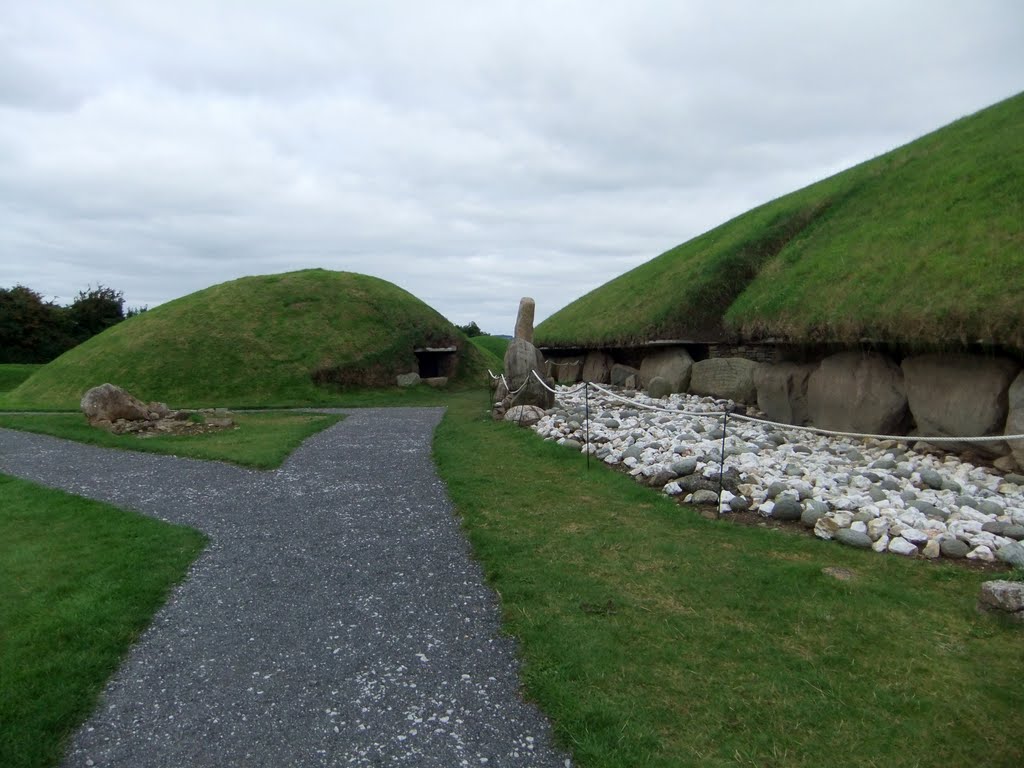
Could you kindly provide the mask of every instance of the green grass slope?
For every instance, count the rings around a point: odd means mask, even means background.
[[[978,342],[1024,348],[1024,311],[1018,299],[1024,292],[1024,94],[1020,94],[858,166],[761,206],[671,250],[592,291],[545,320],[536,330],[537,343],[548,345],[617,345],[657,339],[779,338],[794,341],[854,342],[863,339],[949,347]]]
[[[483,354],[491,370],[496,371],[503,366],[504,357],[510,341],[508,338],[486,335],[483,335],[470,338],[470,340]]]
[[[334,402],[339,387],[393,386],[395,374],[418,369],[415,347],[456,345],[461,348],[459,378],[483,379],[485,365],[480,354],[451,323],[413,295],[384,280],[358,274],[320,270],[307,270],[276,275],[248,277],[214,286],[167,303],[118,324],[47,364],[4,398],[5,407],[77,407],[83,391],[109,380],[146,400],[164,401],[176,406],[213,404],[234,405],[278,405]]]

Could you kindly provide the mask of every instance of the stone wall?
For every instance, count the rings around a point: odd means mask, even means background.
[[[1018,466],[1024,466],[1024,442],[1009,443],[998,436],[1024,433],[1024,362],[1011,354],[901,354],[898,350],[885,352],[853,350],[834,352],[806,350],[801,362],[790,362],[794,349],[782,346],[713,344],[697,350],[683,345],[630,349],[626,355],[617,350],[593,350],[572,356],[583,363],[558,369],[560,384],[581,381],[648,388],[655,378],[658,391],[680,391],[732,400],[759,408],[770,421],[860,433],[955,437],[993,435],[992,441],[965,443],[941,443],[951,450],[969,450],[993,458],[1012,456]]]

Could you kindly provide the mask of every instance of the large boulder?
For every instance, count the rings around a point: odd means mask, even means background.
[[[554,386],[554,381],[544,376],[545,362],[542,354],[533,344],[522,339],[517,338],[511,340],[504,356],[504,372],[510,390],[509,395],[511,399],[509,407],[517,405],[536,405],[545,409],[550,408],[554,403],[554,395],[534,375],[534,371],[543,378],[548,386]]]
[[[693,363],[689,387],[689,393],[709,396],[751,404],[755,402],[757,395],[752,376],[759,363],[743,358],[713,358]]]
[[[91,423],[100,422],[114,422],[120,419],[131,421],[144,421],[150,418],[151,408],[140,400],[119,387],[109,383],[104,383],[85,392],[80,403],[81,409]]]
[[[807,389],[810,376],[817,368],[817,364],[788,363],[761,364],[754,370],[753,379],[757,394],[757,406],[770,420],[795,425],[806,425],[810,418],[807,400]]]
[[[1005,358],[963,354],[928,354],[906,358],[902,364],[908,405],[917,425],[917,433],[926,436],[976,436],[1002,433],[1008,414],[1007,391],[1021,367],[1015,362]],[[997,456],[1006,453],[1006,444],[1002,441],[974,445]]]
[[[578,356],[563,358],[553,358],[548,361],[548,372],[551,377],[560,384],[570,385],[579,381],[583,368],[583,358],[582,354]]]
[[[630,389],[634,389],[639,386],[640,376],[640,371],[633,367],[621,364],[614,364],[611,370],[611,384],[615,386],[624,387]]]
[[[1024,434],[1024,371],[1015,378],[1009,388],[1007,396],[1008,406],[1008,414],[1003,434],[1010,435]],[[1024,440],[1009,441],[1009,445],[1018,466],[1024,468]]]
[[[685,392],[689,385],[693,360],[687,351],[683,349],[671,349],[651,353],[644,357],[640,367],[640,386],[649,387],[653,378],[660,377],[666,381],[670,392],[674,393]]]
[[[583,366],[582,377],[583,381],[601,384],[608,384],[611,380],[611,370],[614,362],[611,356],[605,352],[596,350],[587,353]]]
[[[820,428],[865,433],[894,433],[902,427],[907,413],[907,404],[902,371],[897,365],[881,354],[852,351],[826,357],[809,378],[807,392],[808,411],[811,423]]]

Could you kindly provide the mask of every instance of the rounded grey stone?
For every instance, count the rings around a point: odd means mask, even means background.
[[[696,471],[698,463],[695,458],[687,458],[671,463],[670,470],[680,477],[692,474]]]
[[[788,486],[781,482],[776,481],[769,485],[766,492],[767,498],[774,499],[781,494],[788,490]]]
[[[942,539],[940,543],[940,551],[942,556],[953,559],[958,559],[965,558],[970,550],[969,545],[959,539],[950,537]]]
[[[868,489],[868,494],[873,502],[878,502],[887,500],[887,495],[883,489],[874,486]]]
[[[1024,525],[1012,524],[1005,528],[1002,534],[1005,537],[1019,541],[1024,539]]]
[[[778,496],[775,500],[775,504],[772,513],[772,517],[779,520],[788,521],[798,520],[802,518],[803,509],[798,499],[788,493]]]
[[[1016,541],[999,548],[996,552],[996,556],[1000,561],[1008,563],[1017,569],[1024,569],[1024,546]]]
[[[746,511],[751,507],[749,502],[744,496],[734,496],[729,503],[730,509],[734,512],[742,512]]]
[[[987,500],[981,500],[975,508],[979,511],[985,514],[996,516],[1004,514],[1005,510],[1001,505],[993,501]]]
[[[842,528],[835,532],[833,536],[836,540],[848,546],[864,549],[869,549],[872,545],[872,540],[866,533],[846,528]]]
[[[940,490],[943,486],[943,479],[940,473],[934,470],[928,469],[922,469],[920,472],[921,482],[926,486],[935,490]]]
[[[651,398],[660,399],[668,397],[671,393],[671,386],[667,379],[659,376],[655,376],[648,382],[648,394]]]
[[[896,469],[897,463],[891,459],[880,459],[868,465],[873,469],[892,470]]]
[[[884,477],[880,484],[881,488],[886,491],[898,491],[901,486],[898,481],[891,477]]]
[[[988,521],[982,527],[982,531],[1001,536],[1005,535],[1005,530],[1010,524],[1003,521]]]
[[[804,502],[803,511],[800,518],[803,525],[812,529],[819,519],[828,513],[828,507],[825,503],[815,499],[811,499]]]

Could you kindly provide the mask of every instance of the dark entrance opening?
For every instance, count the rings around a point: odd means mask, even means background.
[[[455,374],[457,362],[457,346],[438,348],[424,348],[414,350],[419,366],[419,374],[421,378],[451,377]]]

